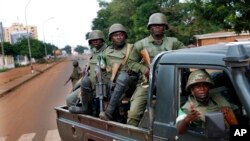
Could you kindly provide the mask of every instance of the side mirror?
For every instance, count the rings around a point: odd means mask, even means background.
[[[219,112],[210,112],[212,113],[207,113],[205,116],[205,134],[207,137],[207,138],[211,139],[215,139],[224,138],[225,136],[226,131],[225,128],[224,118],[223,113]]]

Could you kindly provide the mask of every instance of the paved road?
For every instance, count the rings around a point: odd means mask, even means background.
[[[57,130],[56,121],[56,115],[54,109],[55,106],[64,105],[66,96],[68,95],[71,88],[71,84],[69,82],[65,87],[64,83],[72,71],[72,61],[66,61],[56,65],[27,82],[16,89],[8,93],[2,97],[0,99],[0,141],[60,141],[60,138]],[[81,66],[84,64],[80,62]]]

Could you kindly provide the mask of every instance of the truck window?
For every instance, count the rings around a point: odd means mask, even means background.
[[[244,109],[239,99],[232,83],[228,75],[224,70],[214,69],[204,69],[209,75],[214,83],[213,87],[209,89],[209,95],[220,95],[228,101],[233,110],[237,120],[240,124],[248,124],[249,119],[248,118]],[[180,111],[183,112],[183,108],[191,96],[192,98],[191,92],[186,89],[187,84],[189,75],[194,71],[198,69],[199,68],[189,68],[190,72],[188,73],[178,73],[179,76],[178,85],[181,86],[180,97],[179,103],[179,107],[178,111],[176,111],[180,116]],[[202,133],[201,128],[195,125],[190,125],[191,126],[187,130],[197,131],[198,133]],[[183,68],[179,68],[178,72],[185,72]],[[215,103],[219,105],[221,103],[215,101]],[[249,73],[245,73],[248,75],[249,77]],[[178,116],[177,120],[180,117]],[[185,70],[187,70],[186,67]],[[179,120],[175,121],[178,122],[178,121]]]
[[[250,67],[249,65],[246,69],[246,73],[245,73],[249,83],[250,83]]]

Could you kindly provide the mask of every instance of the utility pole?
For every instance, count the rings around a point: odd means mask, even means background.
[[[4,34],[2,22],[0,22],[0,31],[1,39],[0,37],[1,42],[2,52],[2,56],[3,60],[2,58],[3,63],[3,67],[5,67],[5,62],[4,55],[5,57],[4,48],[4,43],[3,45],[4,40],[4,36],[3,32]]]
[[[27,20],[27,13],[26,15],[27,11],[27,8],[31,0],[29,0],[25,7],[25,17],[26,27],[27,35],[28,47],[29,51],[30,63],[31,73],[35,72],[33,71],[32,60],[31,50],[30,43],[30,37],[28,29]]]
[[[45,33],[44,35],[45,28],[45,24],[50,20],[54,19],[54,17],[52,17],[48,18],[48,19],[44,21],[43,26],[43,40],[45,52],[45,57],[47,63],[47,48],[45,40]]]

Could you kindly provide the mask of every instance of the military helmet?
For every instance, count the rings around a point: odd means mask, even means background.
[[[211,78],[209,74],[204,70],[202,69],[198,69],[200,70],[196,70],[192,72],[189,76],[188,81],[186,87],[187,92],[190,88],[190,86],[200,82],[204,82],[209,84],[209,86],[213,86],[214,84],[214,83]]]
[[[122,24],[116,23],[115,24],[111,25],[109,29],[109,36],[108,34],[109,38],[110,41],[111,37],[111,33],[112,34],[119,31],[124,32],[125,32],[126,35],[125,35],[127,39],[127,34],[126,29]]]
[[[93,31],[89,33],[89,38],[88,39],[89,45],[91,40],[102,39],[104,42],[104,37],[105,39],[104,34],[102,31],[98,30],[93,30]]]
[[[73,62],[73,66],[76,67],[78,66],[78,61],[74,60]]]
[[[162,24],[166,25],[166,29],[168,29],[168,25],[167,20],[165,15],[161,13],[155,13],[151,15],[149,19],[148,24],[149,25],[147,25],[149,30],[150,26],[150,25],[155,24]]]

